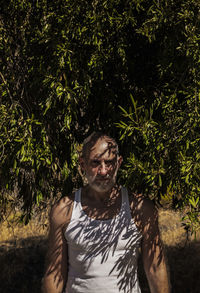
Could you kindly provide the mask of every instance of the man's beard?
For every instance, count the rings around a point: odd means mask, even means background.
[[[88,175],[87,177],[86,175],[88,182],[89,186],[95,190],[95,191],[100,192],[107,192],[112,189],[116,182],[116,176],[107,176],[103,177],[97,176],[99,177],[94,178]]]

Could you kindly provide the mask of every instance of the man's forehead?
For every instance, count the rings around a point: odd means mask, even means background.
[[[105,139],[99,139],[91,149],[89,155],[90,157],[99,158],[105,156],[112,157],[116,156],[117,152],[117,148],[116,143],[115,145],[113,141],[109,141]]]

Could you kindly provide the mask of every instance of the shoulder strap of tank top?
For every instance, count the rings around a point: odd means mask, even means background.
[[[128,191],[126,187],[122,187],[122,205],[123,205],[125,209],[127,214],[132,218],[131,215],[130,205],[129,200]]]
[[[75,202],[80,203],[81,199],[81,188],[79,188],[75,193]]]
[[[71,220],[79,218],[80,214],[79,214],[81,210],[80,202],[81,198],[81,188],[75,191],[74,201],[72,213]]]

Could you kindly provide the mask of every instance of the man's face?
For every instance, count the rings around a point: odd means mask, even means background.
[[[82,167],[86,174],[86,177],[91,188],[92,188],[98,192],[106,192],[110,190],[114,185],[116,181],[117,172],[120,166],[122,161],[122,157],[117,155],[117,149],[115,145],[111,140],[104,138],[99,138],[88,154],[87,158],[83,159],[82,163]]]

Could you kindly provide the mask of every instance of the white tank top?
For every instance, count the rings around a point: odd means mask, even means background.
[[[81,189],[76,191],[74,204],[70,222],[65,232],[65,237],[68,243],[68,250],[69,264],[68,278],[65,293],[115,293],[119,292],[128,293],[141,293],[137,275],[137,264],[138,252],[142,236],[135,224],[131,216],[127,188],[121,187],[122,201],[120,212],[115,218],[107,220],[95,220],[86,215],[82,208],[81,201]]]

